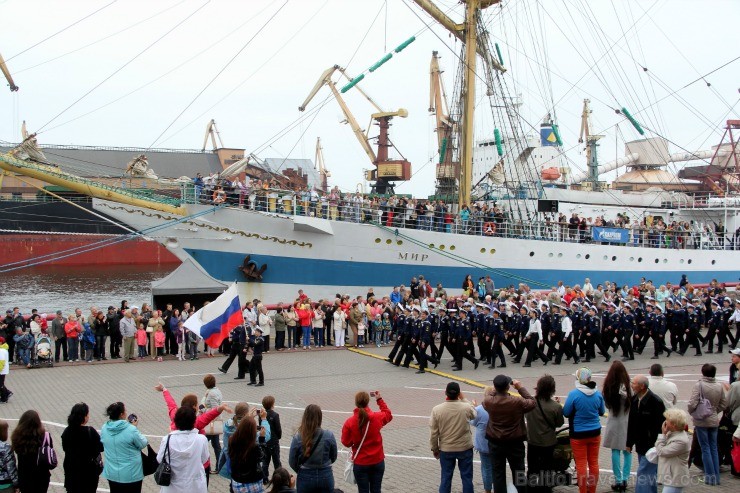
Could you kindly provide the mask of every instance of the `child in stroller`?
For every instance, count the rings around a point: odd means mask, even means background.
[[[48,333],[46,328],[42,327],[40,332],[36,338],[35,343],[35,350],[33,360],[33,367],[40,367],[42,364],[53,368],[53,345],[51,336]]]

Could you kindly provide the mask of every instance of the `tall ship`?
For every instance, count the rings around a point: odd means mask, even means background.
[[[466,277],[491,276],[498,287],[524,283],[534,289],[548,288],[560,281],[570,285],[611,281],[623,286],[644,277],[656,285],[678,281],[684,273],[693,284],[740,279],[740,151],[737,147],[740,119],[722,122],[722,138],[702,149],[684,149],[644,123],[624,106],[614,108],[620,120],[639,136],[623,142],[623,157],[603,163],[599,158],[600,134],[593,131],[591,100],[583,99],[579,145],[583,149],[585,166],[573,166],[566,157],[554,107],[534,125],[521,118],[522,97],[510,89],[512,76],[486,23],[488,9],[502,7],[498,0],[467,0],[460,3],[459,20],[430,0],[413,0],[423,22],[441,25],[457,45],[458,66],[449,100],[437,51],[432,54],[429,71],[430,103],[436,142],[434,195],[419,200],[397,193],[398,184],[413,178],[413,169],[408,159],[390,157],[395,146],[390,136],[391,123],[407,116],[406,109],[386,111],[364,92],[360,84],[366,76],[383,77],[380,68],[415,42],[412,36],[354,78],[338,65],[324,71],[299,110],[311,111],[313,99],[322,90],[330,93],[372,165],[366,177],[371,189],[338,193],[325,183],[298,191],[272,184],[257,188],[247,168],[259,159],[251,154],[221,169],[212,183],[159,180],[145,192],[78,175],[48,159],[35,158],[33,134],[0,158],[0,166],[7,174],[17,174],[93,197],[93,210],[128,228],[130,237],[153,239],[178,259],[219,281],[236,282],[245,299],[282,300],[302,289],[315,299],[374,288],[382,294],[421,275],[455,293]],[[374,106],[369,129],[362,130],[344,98],[355,91]],[[493,129],[476,133],[475,127],[482,107]],[[248,182],[247,192],[234,196],[219,187]],[[319,144],[315,161],[321,161]]]

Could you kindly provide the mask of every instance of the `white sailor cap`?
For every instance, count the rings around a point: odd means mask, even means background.
[[[645,304],[646,309],[647,307],[651,307],[651,308],[655,306],[652,303],[648,302]]]
[[[421,313],[421,309],[417,306],[414,306],[412,309],[412,311],[417,311],[417,312]]]
[[[661,309],[660,305],[657,304],[653,307],[657,310],[662,311],[662,307]]]
[[[497,313],[499,314],[501,313],[498,309],[494,308],[492,310],[493,313]]]
[[[482,308],[486,308],[488,306],[482,303],[475,303],[475,305]]]
[[[445,310],[449,313],[456,313],[457,311],[457,309],[452,308],[450,309]]]
[[[618,305],[614,304],[616,303],[610,302],[609,301],[608,306],[614,307],[616,310],[617,306]]]
[[[469,307],[473,306],[468,302],[466,302],[462,305],[465,307]]]
[[[712,300],[711,303],[712,304],[719,306],[719,304],[716,300]]]

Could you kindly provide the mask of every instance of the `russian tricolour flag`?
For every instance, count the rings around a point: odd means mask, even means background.
[[[219,347],[223,340],[227,338],[231,330],[244,322],[236,284],[234,283],[214,301],[206,305],[186,320],[184,326],[199,335],[211,347]]]

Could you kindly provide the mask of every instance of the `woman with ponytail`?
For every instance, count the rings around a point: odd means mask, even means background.
[[[353,470],[359,493],[380,493],[385,468],[384,459],[383,442],[381,432],[382,427],[392,420],[392,413],[382,398],[379,391],[375,391],[369,394],[363,390],[354,395],[356,408],[353,415],[346,420],[342,430],[341,441],[344,446],[350,447],[353,460]],[[369,406],[371,394],[375,399],[380,411],[372,411]]]

